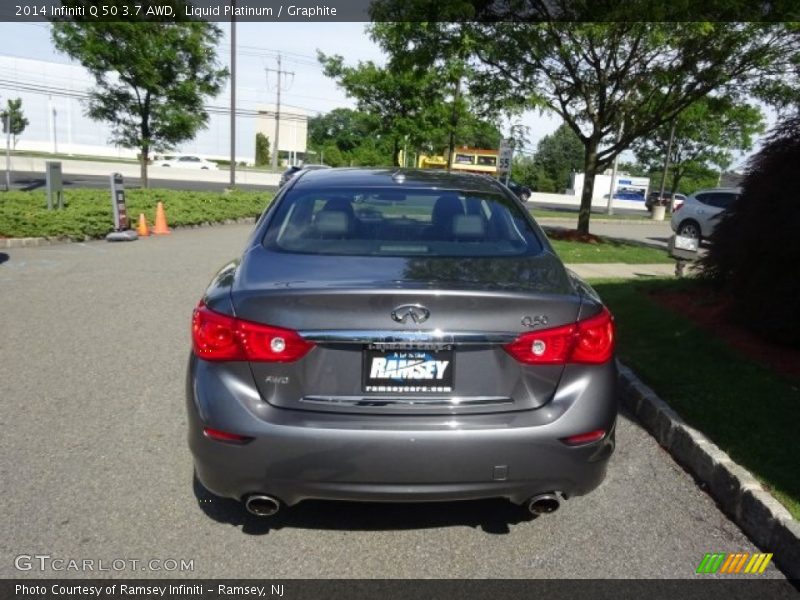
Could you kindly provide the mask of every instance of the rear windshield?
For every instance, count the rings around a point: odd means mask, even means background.
[[[411,256],[513,256],[539,254],[543,249],[541,243],[521,211],[514,202],[501,195],[447,190],[381,188],[371,189],[336,189],[319,190],[293,190],[284,197],[265,234],[264,243],[267,248],[284,252],[310,254]]]

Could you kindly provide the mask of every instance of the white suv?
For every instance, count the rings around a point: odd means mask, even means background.
[[[709,237],[718,222],[724,211],[734,203],[741,193],[740,188],[715,188],[706,190],[700,190],[690,195],[683,204],[674,210],[671,220],[671,228],[679,235],[701,239]]]

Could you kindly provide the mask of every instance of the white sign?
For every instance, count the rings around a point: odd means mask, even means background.
[[[498,156],[497,169],[499,173],[506,173],[510,171],[512,162],[513,152],[513,147],[510,139],[505,139],[501,141],[499,149]]]

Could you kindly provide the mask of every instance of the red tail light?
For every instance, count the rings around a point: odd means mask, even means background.
[[[194,311],[192,321],[192,330],[193,352],[199,358],[210,361],[293,362],[303,357],[315,345],[300,337],[295,331],[242,320],[212,311],[201,303]]]
[[[582,445],[596,442],[602,439],[606,435],[606,431],[602,429],[574,435],[561,439],[562,442],[567,445],[572,446]]]
[[[205,436],[216,441],[245,444],[254,438],[233,433],[206,427],[202,430]]]
[[[518,361],[527,364],[565,364],[569,363],[600,364],[607,362],[613,355],[615,338],[613,318],[610,312],[604,307],[598,315],[572,324],[542,330],[523,333],[513,342],[504,346],[505,350]]]

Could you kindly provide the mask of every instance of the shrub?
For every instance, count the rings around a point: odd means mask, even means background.
[[[264,166],[270,164],[270,145],[269,138],[262,133],[256,133],[255,144],[255,166]]]
[[[0,237],[67,237],[79,240],[86,238],[101,238],[113,229],[111,198],[108,190],[98,189],[67,189],[64,193],[65,206],[63,210],[47,211],[45,193],[40,190],[28,192],[16,191],[0,193]],[[139,213],[144,213],[152,225],[157,201],[164,201],[170,226],[184,226],[260,215],[272,199],[273,193],[238,190],[228,193],[201,191],[184,191],[153,189],[135,189],[125,191],[128,214],[134,227]]]
[[[701,263],[703,274],[730,295],[733,318],[758,333],[775,341],[800,347],[800,319],[796,313],[800,294],[800,278],[797,274],[800,263],[800,178],[796,175],[800,161],[800,116],[787,120],[774,130],[763,149],[751,159],[742,187],[743,193],[736,205],[726,212],[711,237],[711,249]]]

